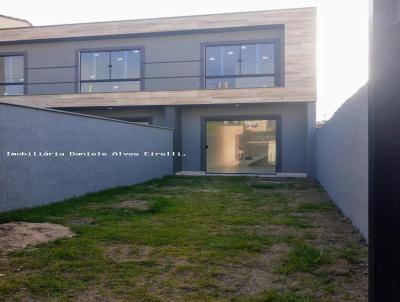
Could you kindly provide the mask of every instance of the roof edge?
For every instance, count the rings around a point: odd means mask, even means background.
[[[271,9],[248,11],[240,11],[220,13],[202,14],[198,14],[179,16],[158,17],[148,18],[131,19],[113,20],[104,21],[84,22],[73,23],[55,24],[43,25],[33,26],[29,21],[22,19],[18,20],[24,21],[30,24],[33,28],[38,29],[48,27],[68,26],[83,25],[89,25],[113,23],[123,22],[144,21],[158,20],[179,19],[183,19],[187,18],[187,19],[200,17],[215,16],[219,16],[234,15],[252,13],[258,13],[278,11],[282,11],[287,10],[287,11],[298,10],[304,10],[317,9],[317,6],[310,6],[306,7],[282,8],[275,9]],[[19,28],[6,28],[6,30],[14,29],[18,30]],[[9,18],[18,19],[11,17]],[[3,17],[8,17],[7,15]]]

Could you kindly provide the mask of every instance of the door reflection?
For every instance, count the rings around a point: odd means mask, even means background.
[[[276,120],[260,119],[255,120],[228,120],[206,121],[206,171],[213,173],[262,173],[271,174],[276,173],[276,160],[277,156],[276,133]]]

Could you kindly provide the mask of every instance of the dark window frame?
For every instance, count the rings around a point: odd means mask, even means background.
[[[2,52],[4,53],[0,53],[0,57],[9,57],[22,56],[23,58],[23,75],[24,81],[22,82],[0,82],[0,86],[12,86],[10,85],[21,86],[23,87],[22,92],[23,90],[22,95],[26,95],[27,93],[27,52]],[[16,96],[14,95],[0,95],[3,97],[12,96]]]
[[[284,56],[282,46],[282,39],[267,39],[265,40],[242,40],[238,41],[218,42],[210,42],[202,43],[201,47],[202,57],[202,74],[201,78],[202,82],[201,85],[202,89],[210,90],[212,88],[207,88],[207,79],[230,78],[242,78],[261,77],[274,76],[274,86],[266,88],[284,87],[284,81],[283,77],[284,71],[284,64],[283,60]],[[243,74],[235,75],[209,76],[207,76],[207,70],[206,53],[207,47],[228,46],[239,46],[241,52],[241,45],[255,45],[258,44],[273,44],[275,53],[274,54],[274,67],[275,73],[271,74],[251,74],[241,75]],[[228,89],[241,89],[262,88],[264,87],[239,88],[241,87],[231,87]]]
[[[124,82],[139,82],[139,91],[145,91],[144,78],[144,66],[145,59],[144,46],[125,46],[123,47],[118,47],[96,48],[80,49],[76,50],[76,67],[77,65],[76,74],[76,85],[75,89],[77,93],[87,93],[81,91],[81,83],[101,83]],[[110,68],[110,79],[92,80],[81,80],[81,54],[83,53],[110,52],[110,61],[111,59],[111,53],[121,51],[133,51],[138,49],[140,53],[140,75],[138,78],[118,79],[111,79],[111,66]],[[104,93],[116,93],[115,91],[101,92]],[[127,92],[128,91],[121,91],[117,93]],[[111,61],[108,63],[111,65]]]
[[[200,164],[201,170],[208,174],[213,174],[213,172],[207,172],[206,169],[206,121],[224,121],[247,120],[276,120],[276,150],[277,154],[276,161],[276,172],[270,175],[275,175],[282,172],[282,116],[281,114],[256,114],[254,115],[212,115],[200,116],[200,127],[201,131],[200,138]],[[256,175],[263,174],[268,174],[266,173],[233,173],[236,174],[252,174]],[[231,173],[216,173],[219,174],[233,174]]]

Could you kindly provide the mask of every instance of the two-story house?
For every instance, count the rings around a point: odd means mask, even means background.
[[[229,173],[254,173],[288,175],[313,174],[313,140],[315,125],[316,79],[316,10],[310,8],[153,19],[0,29],[0,102],[52,108],[105,117],[174,128],[174,150],[186,155],[175,159],[175,170],[184,172]]]

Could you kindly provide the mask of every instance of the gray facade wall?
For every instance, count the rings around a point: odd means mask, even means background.
[[[347,217],[351,219],[353,223],[362,233],[368,239],[368,109],[367,105],[368,101],[367,90],[364,86],[342,106],[327,123],[317,130],[316,135],[316,176],[318,180],[333,200]]]
[[[307,173],[308,167],[308,157],[307,157],[309,125],[308,124],[308,103],[271,103],[267,104],[241,105],[237,108],[234,104],[221,106],[200,106],[182,107],[181,112],[181,140],[182,150],[187,156],[183,157],[182,168],[185,171],[200,171],[203,169],[202,164],[202,135],[204,135],[204,129],[202,129],[202,118],[207,117],[224,116],[228,117],[233,116],[256,116],[279,115],[281,122],[280,140],[281,148],[281,172],[288,173]]]
[[[24,207],[30,207],[45,204],[96,191],[117,186],[130,185],[173,173],[173,159],[169,157],[101,157],[7,157],[7,152],[46,152],[67,152],[71,151],[80,152],[105,152],[110,153],[115,151],[130,152],[139,152],[150,151],[163,152],[172,150],[173,130],[135,124],[54,111],[2,104],[0,104],[0,186],[1,190],[0,201],[0,211],[4,211]]]
[[[307,106],[307,169],[309,177],[316,178],[316,164],[315,160],[316,152],[315,154],[316,142],[316,102],[309,102]]]
[[[180,150],[187,155],[182,158],[182,162],[176,162],[176,171],[204,171],[202,164],[202,137],[204,133],[204,127],[201,120],[206,117],[224,116],[228,118],[234,116],[265,116],[272,115],[280,117],[281,129],[280,133],[281,159],[281,173],[306,173],[314,177],[315,119],[315,102],[303,103],[277,103],[255,104],[245,104],[237,107],[233,104],[228,105],[170,106],[176,110],[172,121],[168,121],[168,107],[125,108],[101,109],[94,109],[78,108],[73,110],[77,112],[117,118],[121,116],[152,116],[155,125],[163,126],[175,129],[175,152]]]
[[[203,58],[202,43],[265,40],[283,40],[283,28],[273,28],[246,30],[213,32],[203,33],[181,33],[165,35],[154,35],[142,37],[122,38],[111,37],[107,39],[95,40],[83,40],[63,42],[42,42],[8,45],[0,45],[0,53],[9,53],[22,52],[26,54],[27,63],[26,70],[27,94],[50,94],[73,93],[77,92],[79,76],[79,63],[77,59],[79,50],[88,49],[114,49],[124,47],[142,47],[144,55],[142,64],[144,80],[144,90],[174,90],[197,89],[202,88],[202,62]]]

